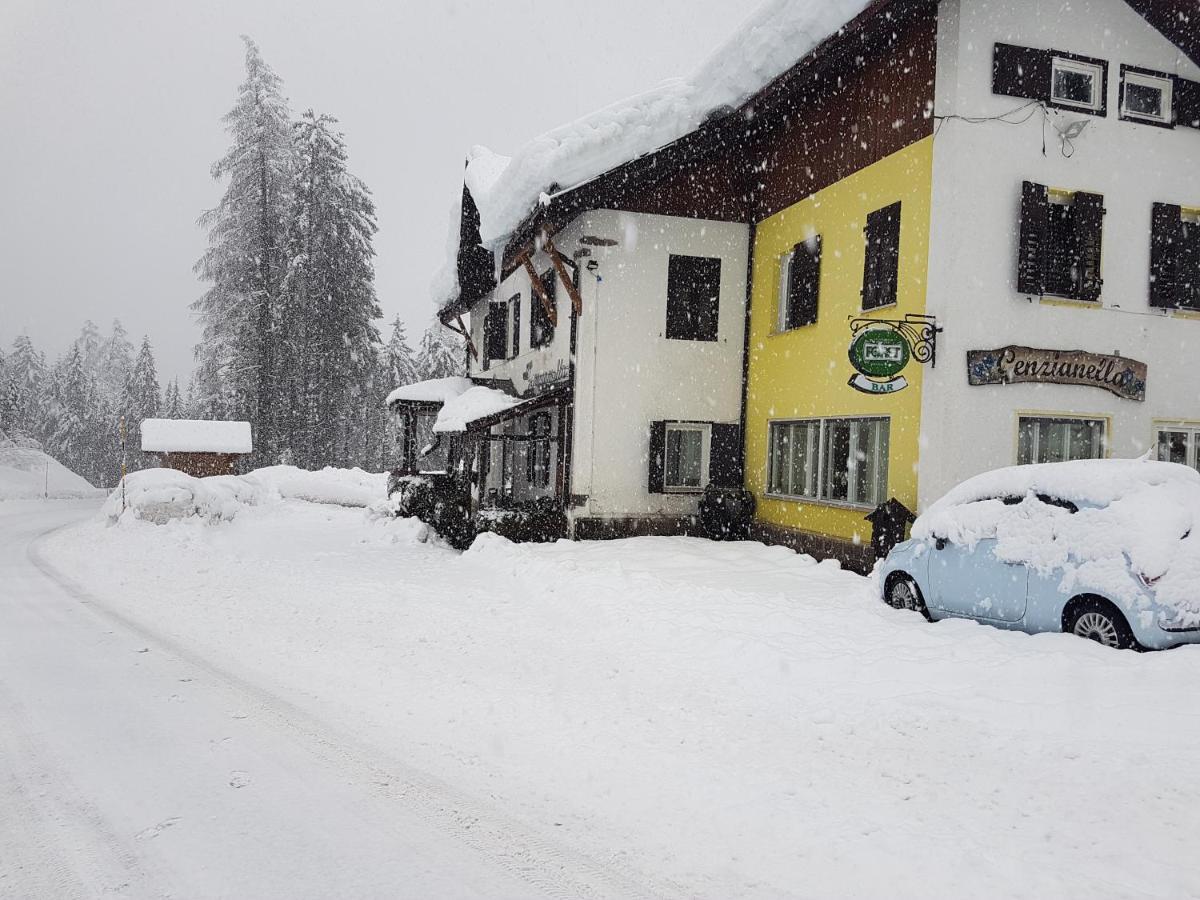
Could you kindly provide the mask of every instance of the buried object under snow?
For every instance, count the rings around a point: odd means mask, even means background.
[[[961,617],[1028,632],[1069,631],[1111,645],[1163,648],[1183,643],[1200,643],[1200,473],[1180,464],[1140,460],[1089,460],[1011,467],[988,472],[964,481],[931,506],[913,525],[912,539],[897,546],[880,567],[880,583],[886,599],[894,605],[920,609],[932,618]]]

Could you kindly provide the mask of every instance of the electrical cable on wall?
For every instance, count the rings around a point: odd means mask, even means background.
[[[1038,100],[1031,100],[1000,115],[974,117],[955,114],[933,116],[937,123],[934,132],[935,138],[939,133],[944,123],[949,120],[958,120],[970,124],[981,124],[993,122],[1009,125],[1024,125],[1040,110],[1043,116],[1042,125],[1043,138],[1042,143],[1042,155],[1046,156],[1045,126],[1049,123],[1060,139],[1060,152],[1064,158],[1071,158],[1075,150],[1073,140],[1079,136],[1089,123],[1085,120],[1074,122],[1063,129],[1051,118],[1045,102]],[[1027,110],[1026,114],[1018,119],[1011,118]]]

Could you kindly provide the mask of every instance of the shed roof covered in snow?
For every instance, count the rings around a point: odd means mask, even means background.
[[[385,401],[387,406],[399,402],[436,404],[446,402],[463,394],[473,386],[473,382],[464,377],[453,376],[444,378],[432,379],[398,387],[389,394]]]
[[[141,449],[146,452],[167,453],[194,453],[249,454],[253,449],[250,422],[237,421],[146,419],[141,422]]]
[[[504,412],[521,403],[521,398],[495,389],[483,386],[473,386],[459,396],[446,402],[439,413],[433,428],[434,432],[442,433],[466,431],[471,423]]]

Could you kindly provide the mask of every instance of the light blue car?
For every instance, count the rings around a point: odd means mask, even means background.
[[[958,617],[1028,633],[1067,632],[1116,648],[1159,649],[1200,641],[1200,473],[1181,465],[1140,460],[1093,460],[1015,467],[989,472],[964,482],[932,506],[913,526],[913,538],[896,546],[877,569],[883,599],[893,607],[917,611],[930,620]]]

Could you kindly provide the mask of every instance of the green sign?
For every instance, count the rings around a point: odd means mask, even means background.
[[[905,368],[911,357],[911,353],[908,342],[903,335],[894,330],[874,328],[862,331],[853,340],[849,349],[849,358],[852,366],[860,373],[871,378],[892,378]]]

